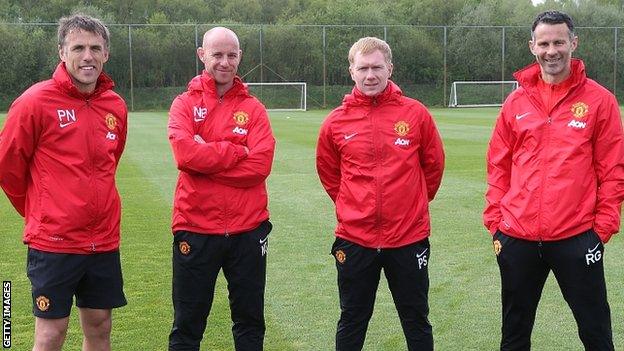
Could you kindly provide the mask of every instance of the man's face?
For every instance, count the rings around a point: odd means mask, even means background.
[[[205,65],[205,69],[213,78],[218,86],[226,86],[232,84],[234,78],[241,60],[241,51],[235,38],[225,33],[218,33],[213,35],[210,39],[204,42],[204,46],[199,48],[197,52],[200,59]]]
[[[355,82],[356,88],[366,96],[377,96],[385,89],[392,72],[393,67],[391,63],[387,63],[382,52],[379,50],[375,50],[374,52],[364,55],[360,52],[356,53],[353,60],[353,64],[349,68],[352,80]]]
[[[83,93],[90,93],[94,91],[99,76],[102,71],[104,63],[107,62],[109,55],[105,41],[101,35],[83,30],[76,29],[68,33],[65,38],[64,45],[59,48],[59,56],[62,62],[64,62],[67,70],[70,75],[75,86]]]
[[[536,26],[533,39],[529,43],[530,50],[535,57],[541,68],[542,75],[542,79],[546,82],[553,84],[559,83],[566,79],[570,73],[571,61],[572,53],[576,48],[578,44],[578,38],[571,39],[568,27],[565,23],[557,24],[551,24],[541,23]]]

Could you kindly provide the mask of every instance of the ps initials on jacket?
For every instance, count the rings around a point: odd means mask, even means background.
[[[317,147],[317,168],[322,184],[336,205],[338,224],[336,230],[337,236],[366,247],[381,248],[392,248],[404,246],[424,239],[430,235],[430,223],[428,202],[433,199],[441,182],[444,165],[444,154],[441,140],[431,116],[420,102],[402,95],[400,88],[391,82],[382,94],[372,98],[364,95],[356,89],[344,98],[343,104],[332,112],[322,124]]]

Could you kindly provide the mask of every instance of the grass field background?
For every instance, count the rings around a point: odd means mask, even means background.
[[[277,144],[273,171],[268,181],[271,216],[274,228],[270,238],[266,299],[267,330],[265,350],[332,350],[339,311],[334,260],[330,255],[335,219],[332,204],[319,183],[314,166],[315,145],[319,126],[327,111],[270,113]],[[490,238],[481,223],[485,182],[485,152],[497,111],[493,109],[432,109],[445,144],[447,166],[440,191],[431,205],[432,223],[430,270],[430,315],[437,350],[497,350],[500,336],[500,279]],[[171,292],[171,246],[170,219],[172,195],[177,173],[173,163],[166,133],[166,112],[131,113],[127,147],[118,172],[117,180],[123,203],[121,254],[128,306],[114,311],[113,350],[165,350],[172,319]],[[0,278],[12,281],[12,337],[14,351],[31,349],[34,320],[31,313],[30,286],[25,273],[25,247],[21,242],[22,221],[4,196],[0,196]],[[582,350],[574,320],[551,274],[543,293],[533,334],[534,350]],[[406,350],[404,338],[387,285],[382,277],[374,313],[367,336],[365,350]],[[616,235],[607,246],[604,256],[616,349],[624,349],[624,280],[623,239]],[[201,350],[233,350],[225,280],[220,275],[213,307]],[[65,350],[79,350],[81,342],[81,333],[74,310]],[[0,115],[0,124],[4,123],[4,115]]]

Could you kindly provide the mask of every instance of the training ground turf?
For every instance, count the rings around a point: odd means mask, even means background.
[[[271,113],[271,122],[278,142],[272,173],[268,181],[271,216],[274,228],[270,238],[266,300],[267,331],[265,349],[278,351],[299,350],[332,350],[336,323],[339,313],[334,260],[329,254],[335,221],[332,204],[322,188],[315,173],[314,158],[318,128],[327,111]],[[447,166],[440,191],[431,205],[432,223],[430,270],[430,315],[437,350],[495,350],[498,346],[500,331],[500,280],[490,238],[481,223],[485,182],[485,151],[497,112],[496,108],[486,109],[432,109],[445,144]],[[177,172],[172,161],[166,131],[167,112],[131,112],[127,147],[118,172],[117,180],[123,203],[122,236],[122,260],[128,306],[114,311],[113,350],[165,350],[172,317],[170,296],[171,282],[171,247],[170,218],[173,189]],[[11,316],[13,350],[26,350],[32,348],[33,322],[30,301],[30,288],[25,271],[25,247],[21,242],[22,221],[3,194],[0,198],[0,279],[12,282]],[[533,334],[533,345],[536,350],[582,350],[573,318],[551,274],[543,293]],[[367,336],[365,350],[404,350],[406,346],[387,285],[382,277],[374,313]],[[616,349],[624,349],[624,238],[617,234],[606,246],[605,262]],[[220,276],[213,308],[201,350],[233,350],[225,281]],[[82,337],[74,310],[64,350],[78,350]],[[4,124],[4,115],[0,115],[0,125]]]

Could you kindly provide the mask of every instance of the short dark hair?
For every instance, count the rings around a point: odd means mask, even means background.
[[[58,34],[58,43],[59,47],[64,47],[66,36],[72,31],[78,29],[93,33],[101,36],[104,40],[106,49],[108,50],[110,46],[110,39],[109,41],[110,34],[108,28],[98,19],[81,13],[77,13],[70,16],[61,18],[59,21]]]
[[[537,15],[532,25],[531,34],[532,38],[534,38],[534,33],[537,26],[542,23],[553,25],[558,24],[565,23],[569,30],[570,38],[574,38],[574,24],[572,18],[567,14],[563,12],[554,10],[550,10],[541,13]]]

